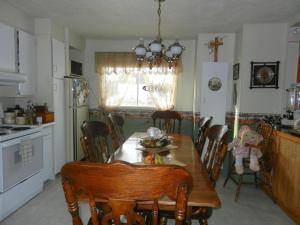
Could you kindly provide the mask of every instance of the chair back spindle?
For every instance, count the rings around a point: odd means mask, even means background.
[[[125,141],[125,138],[123,128],[124,124],[124,120],[121,115],[111,113],[107,116],[107,120],[111,133],[113,149],[115,150],[119,148]]]

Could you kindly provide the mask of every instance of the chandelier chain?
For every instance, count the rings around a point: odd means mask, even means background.
[[[161,2],[162,1],[158,0],[158,4],[159,4],[157,12],[158,16],[158,34],[157,38],[160,42],[161,38],[161,33],[160,29],[161,23]]]

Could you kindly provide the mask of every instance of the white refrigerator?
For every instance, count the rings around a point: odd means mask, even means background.
[[[66,119],[67,135],[66,139],[67,147],[67,161],[81,160],[83,158],[83,154],[80,143],[80,138],[82,135],[81,130],[81,126],[84,120],[88,120],[88,96],[89,92],[88,85],[87,81],[82,77],[70,77],[64,77],[65,89],[66,113]]]

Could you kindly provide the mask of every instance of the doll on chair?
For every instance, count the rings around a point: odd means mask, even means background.
[[[244,173],[243,162],[243,158],[245,158],[249,157],[249,150],[250,152],[250,164],[249,166],[251,170],[256,171],[256,172],[260,170],[258,160],[262,155],[261,151],[257,148],[251,147],[251,151],[249,145],[257,145],[264,139],[261,135],[256,132],[252,130],[247,126],[242,126],[239,131],[237,137],[233,139],[233,140],[228,146],[228,150],[234,149],[233,150],[233,154],[235,158],[235,165],[236,173],[238,174],[242,174]]]

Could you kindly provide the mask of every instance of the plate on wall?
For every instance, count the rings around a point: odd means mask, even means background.
[[[275,74],[270,67],[265,66],[263,67],[262,67],[258,70],[255,78],[262,84],[269,84],[273,79],[275,75]]]
[[[221,78],[215,77],[214,77],[210,79],[208,83],[208,85],[209,89],[213,91],[217,91],[221,89],[222,85],[222,83],[220,79]]]

